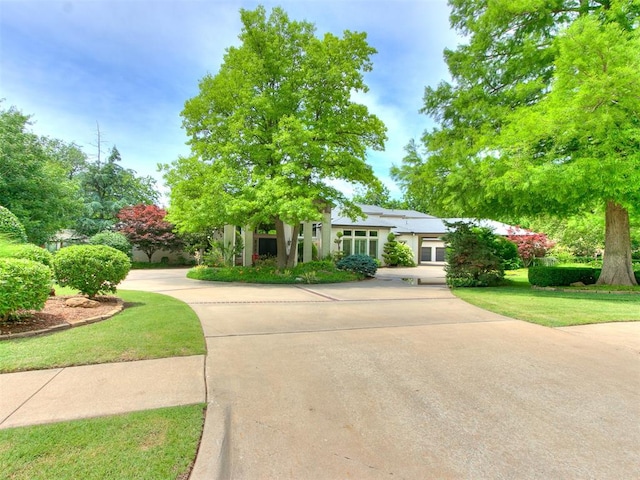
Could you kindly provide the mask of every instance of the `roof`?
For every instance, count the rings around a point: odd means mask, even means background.
[[[332,226],[358,228],[388,228],[396,234],[442,235],[448,232],[445,222],[467,222],[492,229],[497,235],[506,236],[512,232],[523,235],[528,233],[526,231],[494,220],[461,218],[442,219],[414,210],[404,210],[388,209],[376,206],[357,204],[366,216],[354,220],[342,215],[339,210],[335,211],[336,216],[332,218]]]

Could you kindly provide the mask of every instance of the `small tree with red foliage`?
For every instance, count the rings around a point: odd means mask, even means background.
[[[531,265],[535,258],[543,258],[547,253],[555,244],[543,233],[538,233],[518,227],[515,229],[509,227],[507,239],[516,244],[519,255],[522,260],[524,267],[527,268]]]
[[[121,209],[117,216],[119,222],[116,226],[116,230],[125,235],[131,244],[137,247],[147,255],[150,263],[154,253],[162,249],[172,251],[179,249],[183,244],[178,236],[173,232],[174,225],[164,220],[167,212],[165,210],[154,205],[148,205],[140,204]]]

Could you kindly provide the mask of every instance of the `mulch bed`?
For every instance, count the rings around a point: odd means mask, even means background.
[[[21,312],[17,319],[6,321],[0,321],[0,336],[8,336],[23,333],[48,329],[52,327],[67,324],[73,321],[80,321],[109,314],[117,305],[117,300],[115,297],[101,296],[95,298],[101,305],[94,308],[70,307],[66,306],[64,302],[71,297],[63,296],[53,296],[48,299],[43,310],[39,311],[25,311]]]

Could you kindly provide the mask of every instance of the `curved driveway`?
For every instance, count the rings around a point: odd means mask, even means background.
[[[381,270],[377,279],[355,284],[278,286],[203,283],[184,278],[184,271],[133,271],[121,288],[153,291],[168,294],[187,302],[200,317],[207,343],[206,377],[209,403],[202,446],[191,478],[282,479],[625,479],[640,478],[640,373],[639,350],[632,342],[604,342],[590,336],[542,327],[489,313],[453,297],[446,287],[437,284],[443,272],[432,266],[407,271]],[[426,286],[400,279],[403,275],[431,279]],[[638,335],[638,323],[628,330]]]

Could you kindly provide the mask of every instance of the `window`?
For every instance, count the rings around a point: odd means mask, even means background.
[[[347,256],[352,254],[352,241],[351,239],[347,239],[343,237],[342,243],[343,245],[343,251],[346,257]]]
[[[431,262],[432,258],[432,249],[429,245],[428,247],[421,247],[421,262]]]
[[[358,254],[368,255],[374,258],[377,258],[378,252],[378,231],[360,230],[343,230],[342,249],[345,255]]]
[[[367,248],[367,243],[366,239],[355,239],[354,242],[354,254],[368,255]]]
[[[435,261],[440,262],[444,262],[445,260],[445,250],[447,250],[443,247],[436,247],[436,257]]]
[[[369,242],[369,255],[374,258],[377,258],[378,247],[378,243],[377,239],[370,239]]]

